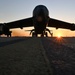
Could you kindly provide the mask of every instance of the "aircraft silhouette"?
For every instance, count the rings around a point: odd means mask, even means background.
[[[46,6],[42,5],[39,5],[35,7],[33,11],[33,16],[32,17],[20,20],[7,23],[1,23],[0,26],[0,35],[4,34],[8,36],[8,37],[11,36],[12,31],[11,33],[10,29],[17,28],[21,28],[22,29],[24,27],[29,27],[34,26],[34,28],[35,29],[31,30],[32,36],[36,36],[36,38],[38,34],[41,34],[42,37],[46,36],[47,38],[48,35],[47,30],[50,34],[50,30],[47,28],[45,27],[55,27],[56,29],[60,28],[69,29],[73,31],[74,29],[75,31],[75,24],[68,23],[63,21],[57,20],[49,17],[49,11]]]

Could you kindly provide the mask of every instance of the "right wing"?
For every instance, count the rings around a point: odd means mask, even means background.
[[[48,26],[51,27],[55,27],[56,29],[61,28],[73,30],[75,30],[75,24],[73,24],[66,22],[55,19],[51,18],[50,17]]]
[[[10,29],[16,28],[20,28],[33,26],[33,17],[29,18],[20,20],[7,23],[5,23],[5,26]]]

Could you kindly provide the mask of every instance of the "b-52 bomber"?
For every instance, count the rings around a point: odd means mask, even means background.
[[[11,33],[10,29],[19,28],[23,29],[23,27],[29,27],[33,26],[34,27],[33,31],[32,29],[30,33],[32,33],[32,37],[35,37],[33,36],[37,37],[39,33],[41,36],[41,37],[45,37],[44,36],[48,37],[48,32],[51,33],[49,29],[46,27],[55,27],[56,29],[60,28],[69,29],[73,31],[75,30],[75,24],[73,23],[74,24],[66,22],[54,19],[49,17],[49,11],[46,6],[42,5],[39,5],[34,8],[32,17],[31,17],[24,19],[11,22],[5,23],[0,23],[0,35],[4,34],[8,36],[7,37],[11,36],[12,31]]]

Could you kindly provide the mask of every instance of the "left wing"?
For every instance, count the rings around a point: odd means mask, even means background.
[[[48,26],[51,27],[55,27],[56,29],[61,28],[73,30],[75,30],[75,24],[73,24],[65,22],[58,20],[50,18],[49,21]]]
[[[33,17],[25,19],[24,19],[12,22],[6,23],[5,22],[5,26],[9,28],[9,29],[18,28],[28,27],[33,26]]]

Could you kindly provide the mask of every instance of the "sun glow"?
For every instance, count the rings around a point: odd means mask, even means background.
[[[59,34],[58,33],[57,38],[61,38],[61,34]]]

